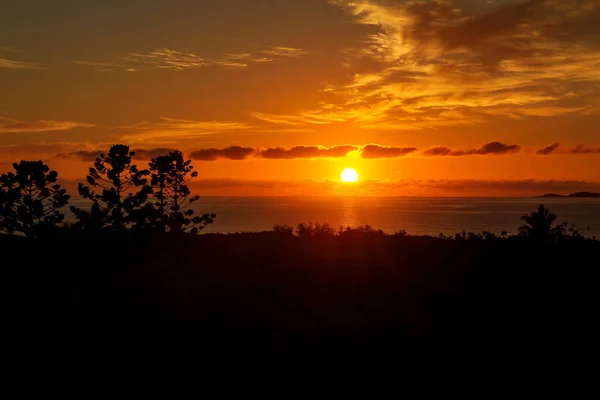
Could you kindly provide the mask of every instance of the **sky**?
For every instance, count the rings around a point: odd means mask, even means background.
[[[149,158],[177,148],[192,160],[200,176],[192,186],[199,194],[220,195],[527,196],[549,192],[600,191],[600,0],[152,0],[1,0],[0,5],[0,171],[10,170],[13,161],[43,159],[67,183],[83,180],[95,156],[120,142],[136,150],[137,166],[146,166]],[[340,172],[347,167],[356,168],[361,178],[357,184],[340,183]]]

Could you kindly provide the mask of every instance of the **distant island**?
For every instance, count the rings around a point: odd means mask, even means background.
[[[567,195],[563,195],[552,193],[548,193],[540,196],[536,196],[536,197],[541,198],[554,198],[558,197],[579,198],[600,198],[600,193],[584,192],[578,192],[571,194]]]

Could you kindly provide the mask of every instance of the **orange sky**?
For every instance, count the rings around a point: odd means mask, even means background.
[[[550,191],[600,190],[600,3],[596,0],[437,0],[415,1],[391,0],[179,0],[82,2],[77,0],[19,0],[0,3],[0,171],[22,159],[43,159],[67,181],[82,180],[95,154],[118,142],[138,150],[138,165],[147,164],[146,158],[177,147],[193,159],[200,176],[194,187],[200,194],[219,195],[530,195]],[[339,174],[344,167],[356,167],[362,179],[358,185],[340,185]]]

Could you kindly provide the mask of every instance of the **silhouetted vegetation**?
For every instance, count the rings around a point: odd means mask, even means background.
[[[53,171],[41,161],[23,161],[13,164],[14,171],[0,176],[0,230],[9,233],[19,232],[27,236],[35,236],[46,230],[54,228],[64,220],[64,214],[59,210],[67,204],[70,197],[60,185],[56,184],[58,173]]]
[[[105,214],[103,220],[103,227],[122,232],[130,225],[144,220],[141,208],[147,200],[149,192],[146,176],[151,173],[147,170],[138,170],[136,165],[130,164],[135,153],[129,150],[129,146],[123,145],[113,145],[107,155],[101,154],[90,168],[86,181],[89,186],[80,183],[78,189],[80,196],[90,200]],[[82,216],[81,210],[71,206],[74,215]],[[132,190],[141,187],[137,192]]]
[[[185,233],[196,234],[208,225],[214,222],[215,214],[205,214],[201,216],[194,216],[194,211],[188,207],[193,203],[198,200],[200,196],[192,196],[187,185],[191,179],[197,177],[198,173],[194,170],[190,160],[184,160],[183,155],[180,151],[173,151],[166,155],[153,158],[149,164],[151,173],[151,186],[149,191],[156,201],[145,205],[145,213],[148,224],[162,232],[170,232],[178,234]]]
[[[563,195],[552,193],[548,193],[537,197],[556,198],[560,198],[564,197],[573,198],[598,198],[600,197],[600,193],[586,192],[578,192],[567,195]]]
[[[113,145],[106,156],[102,153],[90,169],[86,181],[90,186],[79,183],[78,191],[81,196],[94,202],[89,212],[72,206],[71,209],[78,221],[69,227],[89,233],[107,230],[121,233],[130,230],[142,232],[181,234],[196,234],[214,221],[217,215],[209,213],[196,217],[193,210],[189,208],[192,203],[198,200],[200,196],[192,196],[188,186],[189,181],[198,176],[190,160],[185,160],[181,151],[172,151],[165,155],[152,158],[149,164],[149,169],[141,170],[131,162],[135,152],[129,150],[127,145]]]
[[[198,198],[190,193],[187,182],[198,175],[178,151],[152,159],[147,172],[130,164],[132,154],[126,146],[113,146],[107,155],[96,160],[86,182],[78,190],[93,203],[89,211],[74,209],[77,223],[58,225],[63,219],[60,208],[68,203],[68,194],[55,183],[58,175],[40,162],[15,164],[15,173],[2,175],[0,197],[0,225],[5,233],[19,232],[28,235],[0,235],[0,291],[9,310],[3,317],[9,342],[16,348],[35,350],[41,336],[62,352],[93,348],[130,352],[133,346],[154,356],[160,347],[191,356],[198,360],[265,359],[333,359],[337,361],[404,360],[411,354],[421,357],[428,352],[455,351],[462,361],[468,353],[492,358],[513,351],[556,350],[563,342],[576,347],[598,337],[592,317],[596,312],[599,242],[585,237],[583,231],[566,223],[554,225],[558,217],[543,206],[521,218],[525,223],[516,235],[486,231],[479,233],[461,232],[451,236],[413,236],[403,230],[391,235],[369,226],[334,228],[326,224],[277,225],[270,232],[192,235],[211,222],[215,215],[206,214],[196,219],[187,207]]]

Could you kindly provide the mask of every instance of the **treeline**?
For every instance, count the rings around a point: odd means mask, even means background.
[[[525,239],[541,242],[552,243],[566,240],[579,239],[583,240],[588,238],[586,234],[591,227],[579,228],[574,224],[566,222],[554,225],[558,216],[543,205],[539,205],[536,210],[520,217],[524,224],[519,228],[517,235],[510,235],[505,230],[498,234],[491,231],[485,231],[477,233],[464,231],[451,235],[439,234],[436,238],[459,241],[483,241]],[[391,235],[387,234],[380,229],[376,229],[369,225],[354,227],[341,227],[336,229],[328,224],[312,223],[307,224],[301,223],[295,227],[287,225],[275,225],[273,229],[274,234],[285,236],[292,236],[302,238],[329,238],[336,237],[341,238],[374,237],[393,236],[401,238],[411,236],[406,230],[401,230]],[[591,240],[597,240],[594,235]]]
[[[194,235],[213,222],[216,215],[209,213],[197,216],[189,206],[200,198],[192,195],[187,183],[198,175],[190,161],[185,159],[180,151],[172,151],[165,155],[152,158],[147,169],[140,169],[132,163],[133,152],[126,145],[118,144],[111,147],[108,153],[100,155],[89,169],[85,184],[79,183],[78,194],[91,202],[91,208],[86,210],[71,206],[77,222],[70,224],[64,223],[63,207],[67,206],[71,197],[57,182],[58,174],[41,161],[23,161],[13,164],[14,171],[0,176],[0,231],[10,234],[19,233],[29,237],[34,237],[50,233],[61,227],[88,233],[137,231],[166,232],[179,235],[187,234]]]
[[[86,182],[78,185],[78,194],[91,202],[89,210],[70,206],[77,222],[66,223],[62,209],[69,204],[71,196],[57,183],[58,174],[41,161],[23,161],[13,164],[14,171],[0,176],[0,232],[34,237],[51,234],[60,229],[89,234],[110,233],[169,233],[175,235],[195,235],[214,222],[216,216],[213,212],[198,215],[189,207],[200,198],[191,194],[188,183],[199,175],[178,149],[151,159],[146,169],[140,169],[131,161],[135,153],[126,145],[118,144],[111,147],[108,153],[100,155],[89,169]],[[476,233],[463,231],[452,236],[440,234],[438,238],[476,241],[515,238],[526,238],[538,241],[551,242],[567,239],[585,239],[585,231],[565,222],[554,226],[557,216],[541,204],[537,210],[521,217],[525,224],[519,228],[517,235],[509,236],[506,231],[498,235],[490,231]],[[276,225],[273,230],[274,234],[285,236],[310,237],[353,237],[382,236],[386,234],[369,226],[333,228],[327,224],[312,224],[299,224],[296,228],[285,225]],[[401,230],[394,236],[410,236],[406,231]]]

